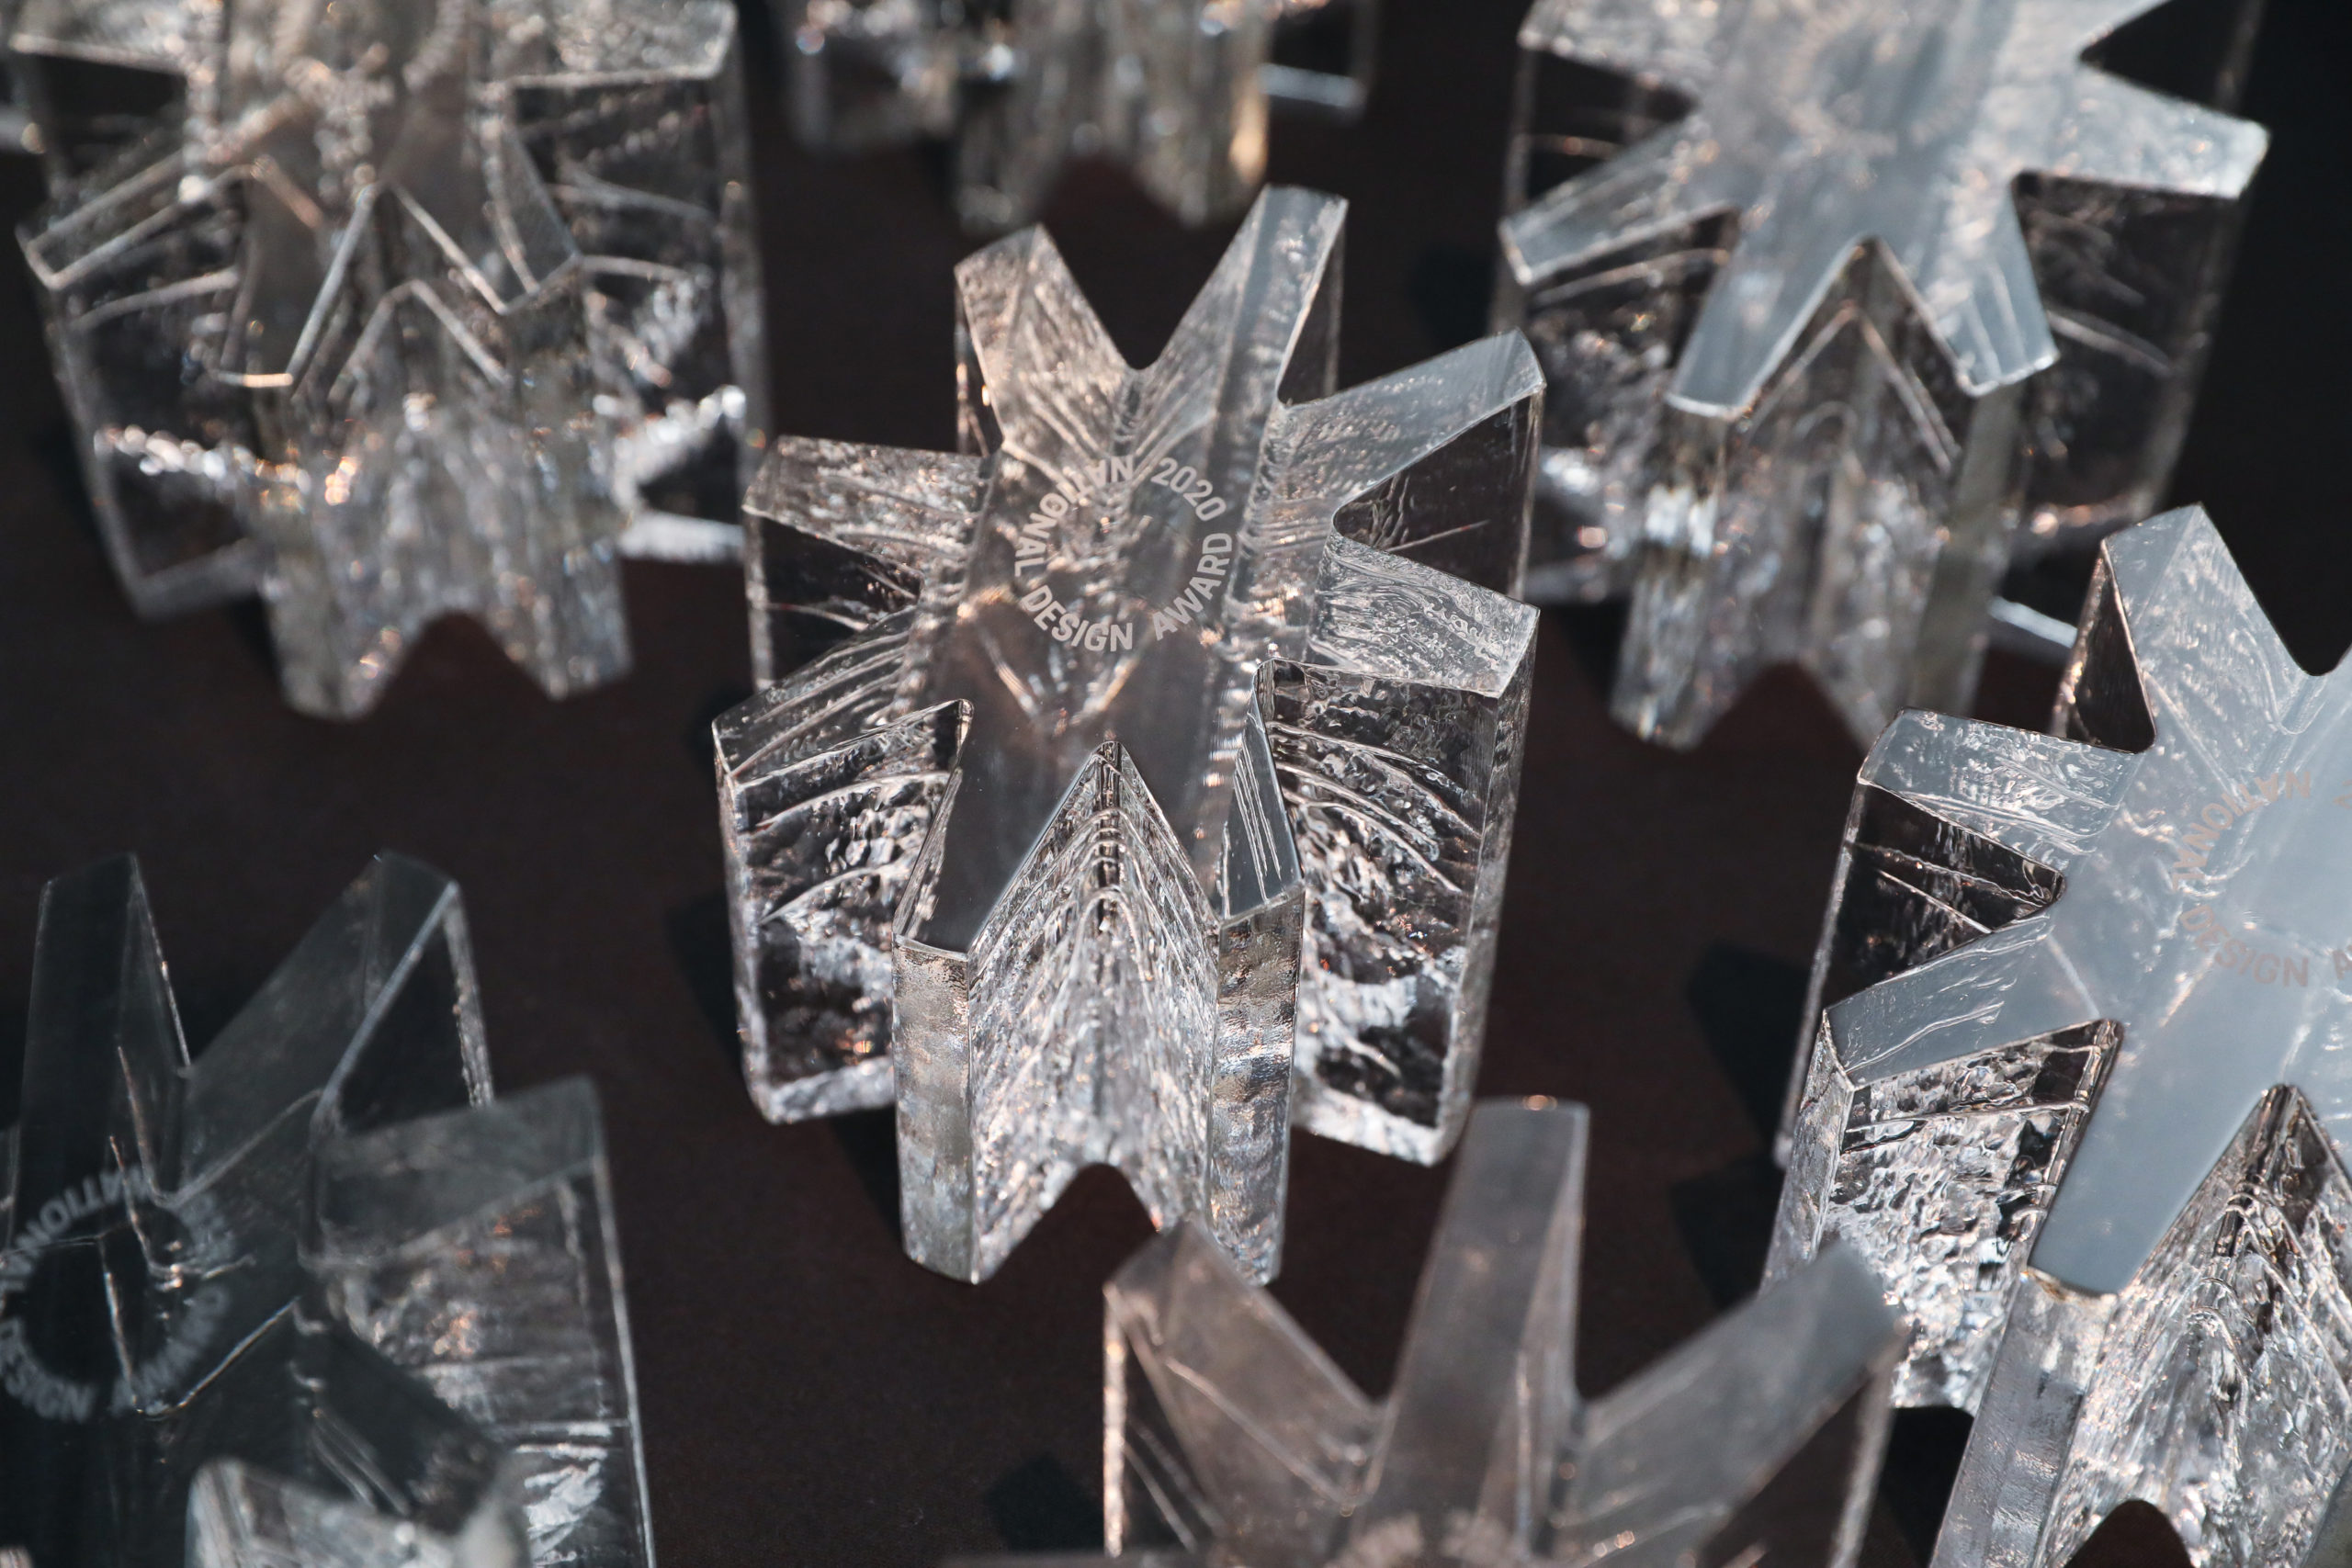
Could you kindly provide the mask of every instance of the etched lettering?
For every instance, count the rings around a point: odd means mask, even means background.
[[[31,1287],[42,1255],[86,1223],[153,1198],[154,1190],[142,1171],[96,1173],[51,1198],[18,1235],[17,1247],[0,1258],[0,1390],[46,1421],[84,1423],[95,1418],[107,1392],[106,1385],[65,1377],[45,1364],[9,1304]],[[118,1411],[142,1408],[184,1391],[229,1313],[232,1301],[222,1287],[209,1284],[188,1298],[171,1323],[167,1336],[152,1356],[127,1370],[112,1390],[110,1407]],[[217,1266],[222,1247],[220,1218],[211,1199],[198,1196],[177,1206],[177,1216],[189,1232],[186,1256],[192,1266]]]
[[[2185,815],[2175,846],[2177,855],[2171,866],[2177,887],[2181,875],[2204,871],[2222,837],[2235,822],[2262,807],[2278,801],[2311,797],[2313,776],[2306,771],[2284,771],[2254,780],[2250,786],[2223,785],[2219,798],[2206,802]],[[2352,806],[2352,783],[2347,783],[2346,794],[2338,797],[2337,804]]]
[[[1228,508],[1208,479],[1169,455],[1156,457],[1108,456],[1073,466],[1060,474],[1014,536],[1014,575],[1030,579],[1053,571],[1057,539],[1064,529],[1078,525],[1084,509],[1092,505],[1114,518],[1125,515],[1129,495],[1137,484],[1159,485],[1178,497],[1202,523],[1222,516]],[[1016,599],[1021,610],[1059,644],[1093,652],[1127,651],[1135,646],[1136,621],[1148,614],[1153,639],[1160,639],[1198,620],[1205,633],[1219,591],[1230,574],[1237,544],[1232,534],[1216,531],[1201,537],[1193,573],[1177,597],[1160,605],[1137,605],[1134,613],[1088,621],[1076,603],[1059,604],[1056,589],[1042,581]],[[1075,546],[1069,554],[1081,558],[1087,551]]]

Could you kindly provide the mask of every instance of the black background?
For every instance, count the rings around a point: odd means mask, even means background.
[[[882,1113],[780,1129],[758,1119],[737,1080],[707,723],[750,690],[740,578],[723,570],[633,564],[628,584],[638,672],[613,689],[551,705],[470,625],[446,622],[424,638],[375,716],[345,727],[300,717],[279,703],[259,610],[251,605],[148,626],[132,617],[102,563],[14,247],[0,292],[0,1122],[11,1116],[40,884],[121,848],[141,854],[192,1042],[208,1040],[379,846],[425,857],[463,884],[500,1078],[507,1089],[585,1071],[602,1089],[623,1235],[659,1546],[672,1564],[932,1564],[949,1552],[1085,1546],[1100,1540],[1100,1282],[1148,1232],[1118,1179],[1091,1171],[985,1287],[933,1277],[899,1253],[891,1128]],[[1765,1145],[1859,750],[1801,678],[1770,676],[1690,756],[1644,747],[1605,721],[1611,613],[1547,614],[1481,1090],[1581,1100],[1595,1111],[1578,1358],[1587,1392],[1604,1391],[1674,1345],[1753,1284],[1774,1195]],[[2278,0],[2265,27],[2245,108],[2274,131],[2176,497],[2206,504],[2293,651],[2311,668],[2332,666],[2352,636],[2352,514],[2342,477],[2352,450],[2352,53],[2340,0]],[[946,214],[931,154],[812,160],[783,136],[766,17],[745,16],[777,428],[791,433],[941,448],[953,446],[951,265],[971,246]],[[1390,0],[1371,111],[1353,128],[1277,121],[1272,176],[1348,197],[1342,381],[1390,371],[1481,331],[1520,0]],[[1304,1136],[1295,1145],[1282,1303],[1363,1387],[1384,1389],[1445,1175]],[[1110,168],[1077,167],[1044,219],[1129,358],[1153,357],[1231,231],[1184,232]],[[1921,1561],[1966,1420],[1928,1412],[1902,1418],[1866,1561]],[[1996,659],[1979,712],[2038,726],[2054,673]],[[2116,1527],[2084,1559],[2158,1562],[2179,1550]],[[0,160],[0,216],[20,221],[39,194],[27,161]]]

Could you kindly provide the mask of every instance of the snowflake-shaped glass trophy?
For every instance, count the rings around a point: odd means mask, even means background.
[[[1481,1041],[1526,711],[1536,613],[1507,597],[1521,577],[1541,383],[1523,340],[1506,334],[1333,396],[1341,202],[1281,188],[1262,196],[1157,363],[1136,371],[1119,356],[1042,230],[999,241],[959,267],[963,456],[783,440],[746,504],[758,695],[715,726],[746,1074],[762,1110],[780,1121],[897,1102],[908,1250],[943,1272],[985,1278],[1083,1165],[1116,1165],[1161,1224],[1194,1213],[1260,1278],[1277,1262],[1289,1122],[1419,1161],[1439,1158],[1461,1129]]]
[[[1814,984],[1823,1008],[1795,1112],[1773,1267],[1784,1271],[1834,1236],[1869,1258],[1916,1326],[1897,1397],[1979,1411],[1939,1564],[2063,1564],[2115,1505],[2136,1496],[2169,1515],[2199,1563],[2301,1563],[2352,1457],[2352,1190],[2341,1161],[2352,1111],[2352,672],[2307,676],[2280,646],[2203,514],[2183,510],[2112,536],[2104,549],[2050,737],[1916,712],[1890,726],[1863,768]]]
[[[2009,626],[2053,629],[2053,657],[2069,628],[1996,597],[2018,540],[2107,528],[2146,515],[2169,475],[2201,367],[2246,188],[2267,142],[2258,127],[2126,84],[2085,62],[2084,51],[2160,0],[1540,0],[1523,28],[1520,132],[1514,145],[1500,319],[1525,327],[1547,369],[1547,428],[1529,589],[1535,599],[1633,597],[1611,704],[1619,722],[1666,745],[1693,745],[1765,666],[1793,660],[1813,673],[1861,745],[1907,705],[1966,712],[1997,604]],[[1566,167],[1622,146],[1616,155],[1554,185]]]
[[[1186,223],[1199,224],[1239,210],[1264,179],[1270,107],[1278,104],[1349,118],[1361,110],[1368,92],[1376,23],[1375,0],[1021,0],[1009,6],[951,0],[776,0],[799,138],[808,145],[845,152],[922,138],[954,139],[955,201],[962,220],[979,232],[1001,232],[1035,217],[1070,158],[1099,155],[1126,165],[1146,191]]]
[[[1387,1400],[1368,1401],[1197,1224],[1151,1242],[1105,1285],[1105,1558],[1140,1565],[1214,1562],[1279,1568],[1624,1564],[1628,1568],[1771,1562],[1847,1568],[1858,1555],[1889,1414],[1888,1383],[1903,1330],[1866,1266],[1838,1247],[1598,1401],[1580,1398],[1573,1377],[1587,1120],[1582,1107],[1488,1100],[1470,1119]]]
[[[52,882],[41,905],[19,1120],[0,1148],[0,1542],[44,1568],[250,1568],[295,1562],[352,1568],[650,1568],[652,1551],[613,1211],[594,1094],[583,1079],[493,1100],[462,913],[453,885],[417,863],[384,855],[329,909],[250,1004],[190,1065],[136,864],[119,858]]]
[[[749,222],[734,13],[722,0],[27,0],[12,36],[51,170],[53,200],[22,232],[104,542],[136,607],[158,615],[262,590],[291,702],[314,714],[352,716],[371,706],[424,626],[447,613],[476,615],[541,686],[558,696],[614,679],[628,667],[618,555],[726,556],[738,537],[731,519],[765,432],[758,281]]]

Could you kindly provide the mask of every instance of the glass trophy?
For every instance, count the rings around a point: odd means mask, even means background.
[[[2084,59],[2159,0],[1964,0],[1928,6],[1881,0],[1541,0],[1526,19],[1498,321],[1525,329],[1546,369],[1548,408],[1528,591],[1540,602],[1631,598],[1611,707],[1620,723],[1661,744],[1693,746],[1765,667],[1792,662],[1810,671],[1862,747],[1906,706],[1965,713],[1992,633],[2064,649],[2070,627],[1997,595],[2013,560],[2144,517],[2160,498],[2179,447],[2264,132],[2216,110],[2132,85]],[[2211,96],[2230,96],[2254,9],[2239,5],[2212,71]]]
[[[1271,106],[1350,118],[1361,111],[1370,88],[1376,0],[777,0],[796,130],[808,145],[846,151],[921,139],[951,140],[955,204],[967,227],[998,233],[1034,219],[1070,159],[1091,155],[1122,164],[1154,198],[1189,225],[1231,216],[1247,205],[1263,180]]]
[[[2352,937],[2342,894],[2352,861],[2352,677],[2306,675],[2279,644],[2211,524],[2195,509],[2171,513],[2107,540],[2049,736],[1916,712],[1889,727],[1862,769],[1813,985],[1818,1023],[1794,1093],[1772,1269],[1784,1275],[1833,1236],[1870,1262],[1913,1327],[1895,1385],[1900,1404],[1957,1405],[1977,1413],[1937,1564],[2063,1565],[2116,1505],[2136,1497],[2166,1515],[2199,1563],[2331,1562],[2332,1500],[2352,1465],[2347,1227],[2346,1036]]]
[[[1108,1562],[1165,1564],[1241,1562],[1287,1568],[1623,1563],[1638,1568],[1780,1562],[1851,1568],[1874,1490],[1902,1326],[1864,1264],[1837,1247],[1598,1400],[1578,1393],[1574,1361],[1588,1122],[1582,1107],[1488,1100],[1470,1118],[1387,1399],[1366,1399],[1201,1226],[1191,1222],[1147,1245],[1105,1286],[1105,1538]]]
[[[158,615],[259,590],[266,604],[288,699],[307,713],[349,717],[371,708],[425,626],[447,614],[473,615],[550,695],[582,691],[624,674],[629,659],[618,562],[622,553],[724,558],[738,547],[732,514],[766,435],[758,273],[752,247],[734,12],[719,0],[567,0],[552,8],[492,0],[171,3],[24,0],[12,40],[53,196],[22,233],[103,543],[136,608]]]
[[[190,1063],[135,862],[109,860],[51,883],[42,899],[19,1120],[0,1144],[0,1559],[43,1568],[247,1568],[295,1562],[352,1568],[651,1568],[652,1547],[610,1187],[594,1092],[582,1078],[494,1099],[463,914],[454,885],[417,863],[385,854],[329,909],[245,1009]]]
[[[1122,360],[1042,230],[999,241],[959,267],[960,454],[781,440],[746,502],[746,551],[760,694],[715,725],[740,1011],[751,1092],[775,1121],[896,1104],[907,1246],[925,1264],[968,1280],[986,1277],[1082,1166],[1118,1167],[1161,1224],[1199,1214],[1256,1278],[1276,1268],[1289,1125],[1429,1162],[1458,1135],[1476,1074],[1523,738],[1536,613],[1510,598],[1521,572],[1541,378],[1522,340],[1500,335],[1356,389],[1333,394],[1341,202],[1280,188],[1262,196],[1158,360],[1139,371]]]

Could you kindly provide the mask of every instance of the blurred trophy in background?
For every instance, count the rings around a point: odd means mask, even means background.
[[[1611,709],[1634,732],[1676,748],[1694,745],[1766,666],[1793,661],[1811,672],[1861,746],[1905,706],[1967,712],[1990,636],[2064,655],[2072,622],[1998,597],[2011,563],[2144,517],[2161,500],[2186,424],[2264,132],[2225,114],[2127,83],[2097,65],[2154,0],[1540,0],[1521,30],[1522,78],[1509,168],[1499,324],[1523,326],[1546,367],[1548,411],[1529,592],[1542,601],[1631,597]],[[2227,101],[2250,41],[2252,7],[2237,3],[2182,16],[2213,29],[2168,49],[2206,72],[2185,87]]]
[[[737,547],[732,513],[766,437],[759,284],[749,220],[735,15],[722,0],[571,0],[551,8],[501,0],[286,2],[28,0],[15,19],[14,58],[53,197],[22,232],[102,536],[119,577],[142,614],[165,614],[259,590],[266,602],[288,700],[310,713],[353,717],[371,707],[424,626],[447,613],[477,616],[543,688],[559,696],[617,678],[630,661],[617,561],[623,553],[725,559]]]

